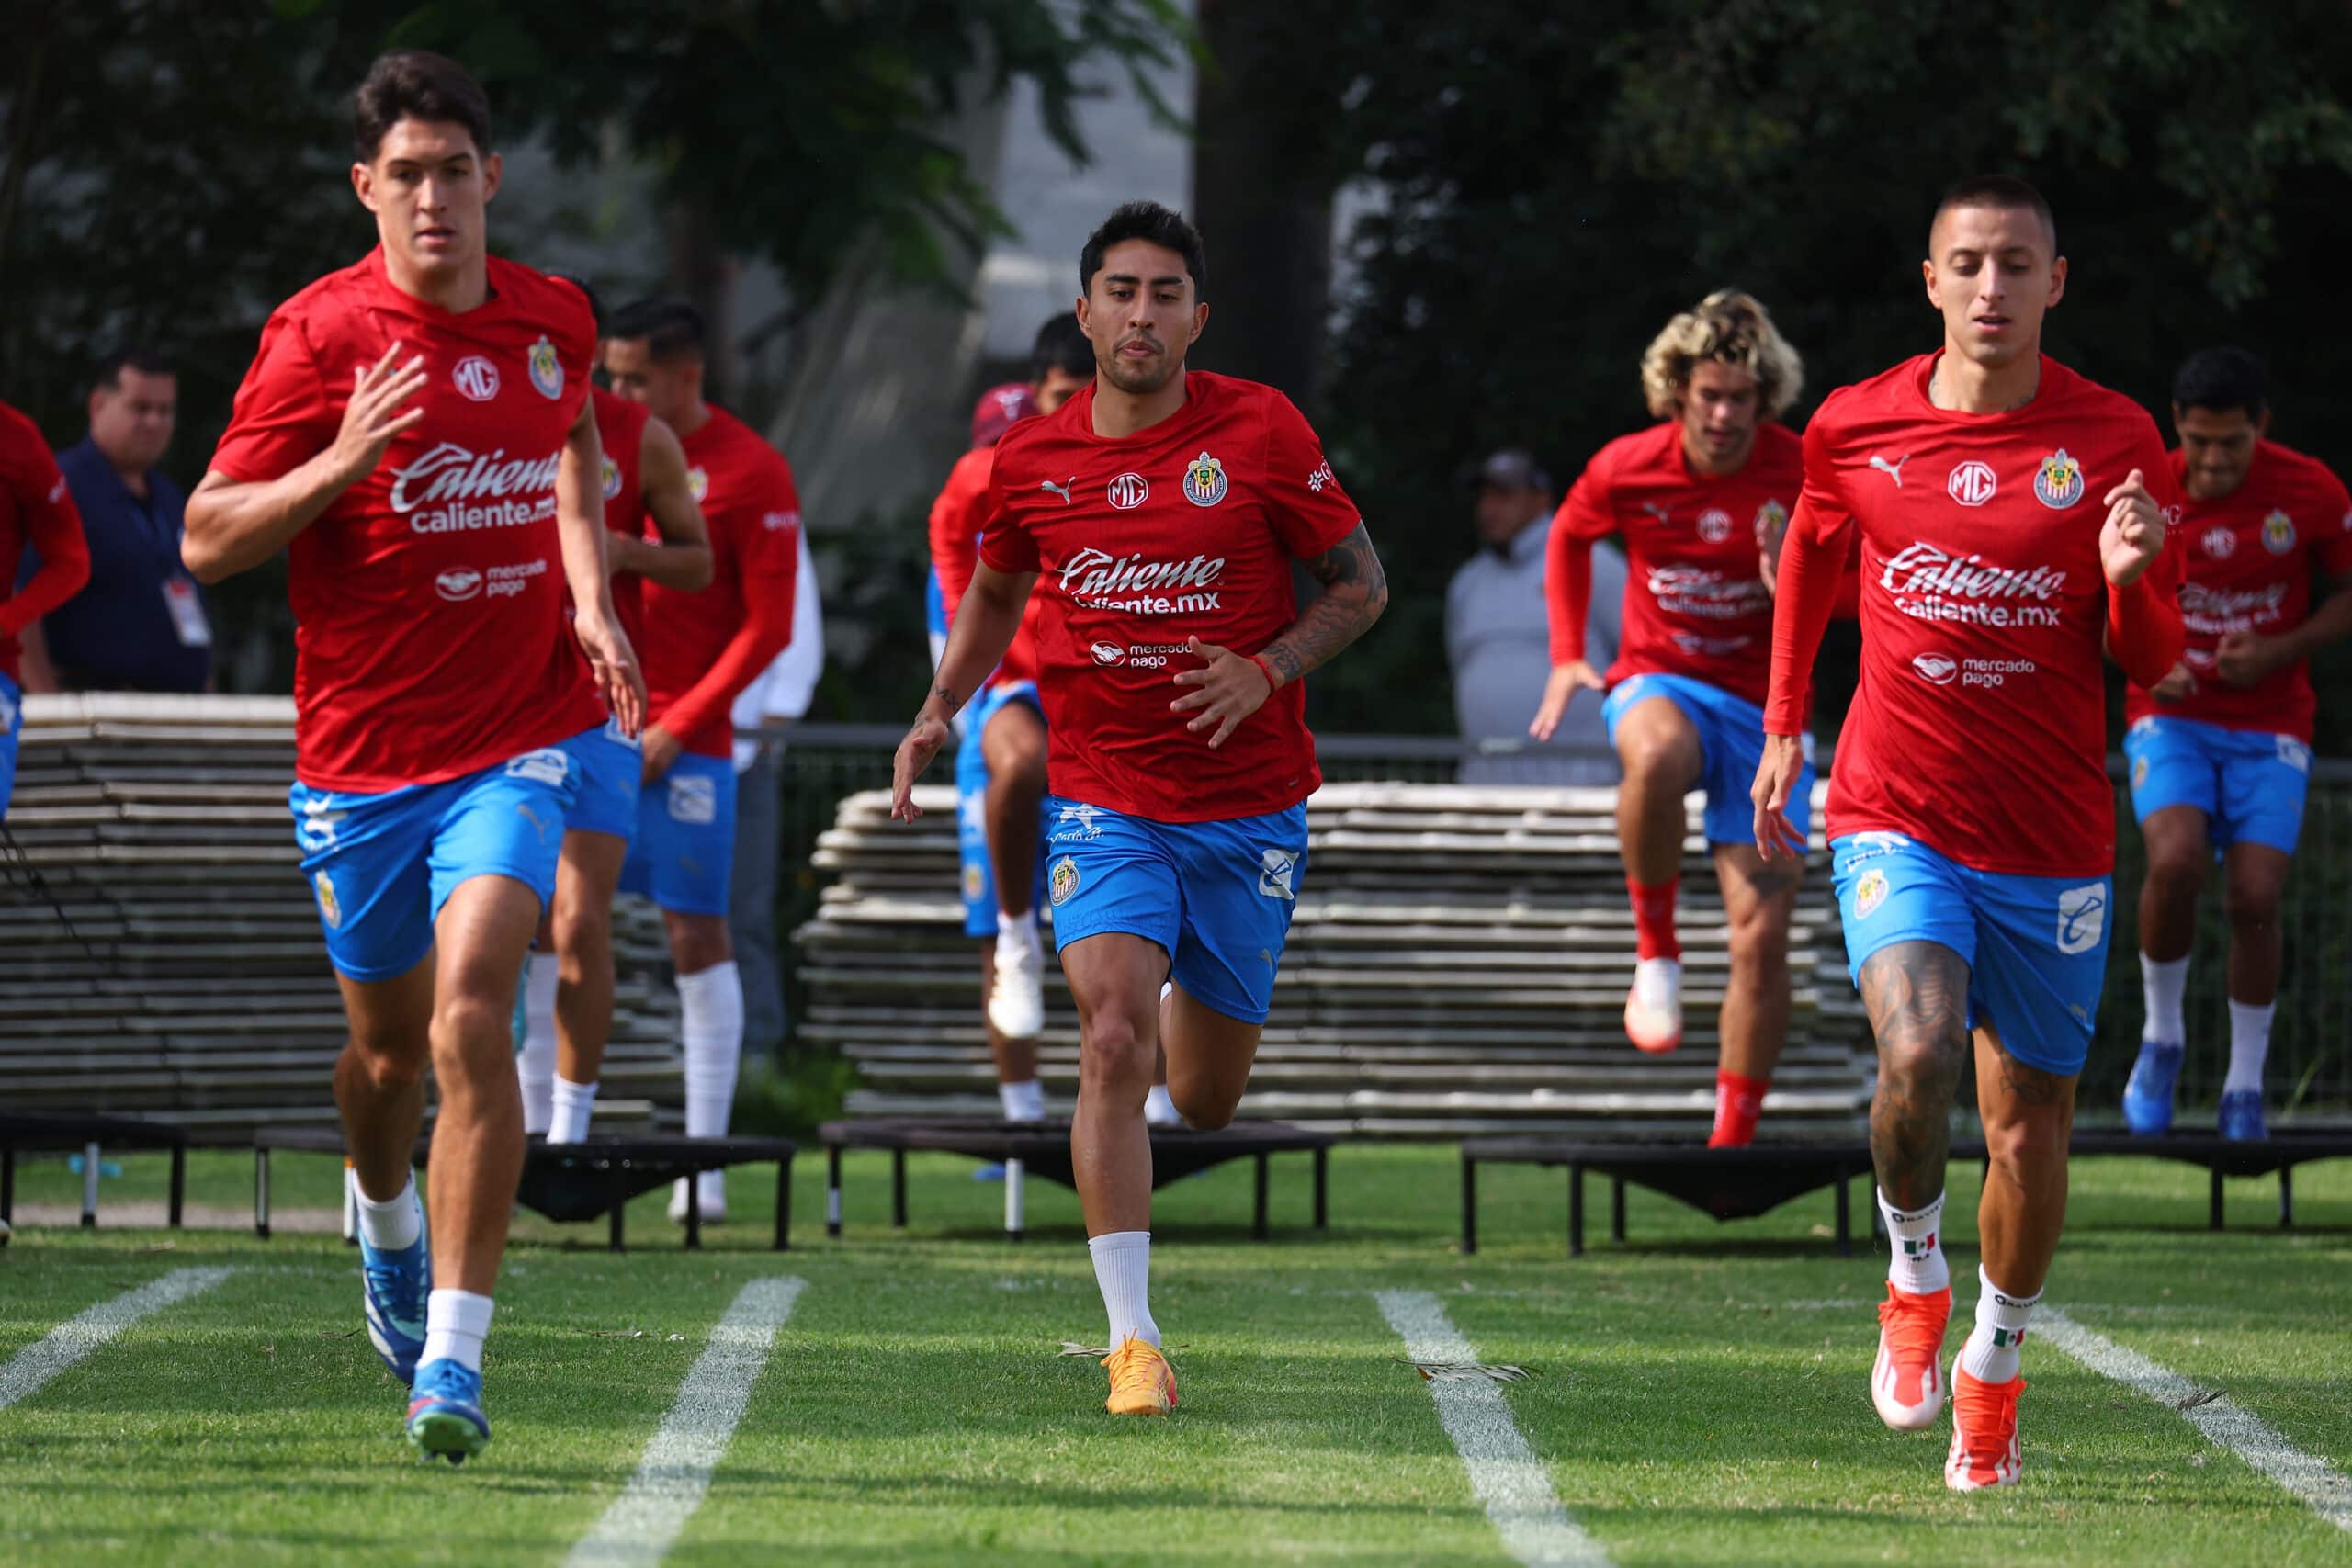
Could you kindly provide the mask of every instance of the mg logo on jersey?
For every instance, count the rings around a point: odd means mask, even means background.
[[[2203,553],[2212,559],[2226,559],[2233,554],[2237,543],[2234,532],[2226,526],[2215,525],[2205,532],[2200,537],[2199,543]]]
[[[1951,683],[1959,673],[1958,662],[1946,654],[1928,652],[1916,656],[1911,662],[1916,673],[1931,684],[1943,685]]]
[[[452,382],[458,391],[471,401],[483,402],[493,400],[500,389],[499,372],[492,362],[481,355],[469,355],[459,361],[452,373]]]
[[[2056,910],[2056,943],[2059,953],[2071,955],[2089,952],[2098,946],[2103,935],[2109,892],[2103,882],[2064,890],[2058,896]]]
[[[1141,475],[1126,471],[1111,479],[1106,486],[1106,499],[1114,509],[1131,510],[1142,505],[1148,494],[1148,481]]]
[[[1710,508],[1702,513],[1697,522],[1697,531],[1702,539],[1710,543],[1720,543],[1729,538],[1732,532],[1732,519],[1727,513],[1718,508]]]
[[[1996,488],[1996,475],[1988,464],[1976,460],[1970,460],[1954,467],[1948,479],[1948,492],[1952,500],[1964,506],[1976,507],[1984,505],[1993,498]]]
[[[2053,509],[2064,509],[2075,505],[2083,496],[2086,487],[2079,463],[2062,447],[2041,460],[2034,482],[2034,493],[2041,504]]]
[[[2265,517],[2261,536],[2265,547],[2273,555],[2285,555],[2292,549],[2296,541],[2296,532],[2290,517],[2282,510],[2273,510]]]
[[[1259,890],[1262,895],[1288,901],[1295,901],[1294,878],[1296,867],[1296,858],[1291,852],[1271,848],[1261,852]]]

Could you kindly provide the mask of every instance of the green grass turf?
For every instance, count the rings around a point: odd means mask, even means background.
[[[1431,1290],[1483,1356],[1540,1370],[1506,1397],[1566,1506],[1619,1563],[2343,1562],[2352,1542],[2166,1410],[2030,1342],[2026,1484],[2006,1494],[1954,1498],[1939,1482],[1946,1428],[1906,1437],[1882,1428],[1866,1403],[1882,1262],[1833,1257],[1826,1192],[1728,1227],[1637,1190],[1629,1201],[1630,1244],[1611,1245],[1600,1201],[1587,1258],[1563,1259],[1564,1178],[1522,1167],[1481,1170],[1481,1253],[1458,1257],[1456,1163],[1452,1149],[1344,1146],[1332,1155],[1331,1235],[1308,1232],[1306,1156],[1276,1158],[1273,1244],[1250,1241],[1246,1162],[1162,1190],[1153,1294],[1184,1400],[1172,1421],[1115,1423],[1100,1414],[1101,1371],[1053,1350],[1104,1333],[1070,1194],[1033,1181],[1027,1241],[1000,1238],[1001,1191],[950,1156],[910,1160],[911,1227],[888,1229],[887,1156],[850,1156],[847,1236],[822,1236],[822,1157],[799,1162],[793,1253],[764,1251],[771,1180],[752,1169],[729,1188],[734,1218],[702,1256],[680,1253],[655,1194],[631,1208],[632,1253],[605,1254],[600,1226],[518,1223],[487,1371],[493,1446],[463,1472],[421,1467],[396,1435],[401,1399],[360,1334],[354,1257],[332,1238],[218,1232],[28,1230],[0,1255],[0,1359],[73,1313],[179,1265],[239,1265],[228,1284],[149,1318],[0,1418],[0,1560],[12,1563],[557,1562],[620,1491],[718,1316],[746,1280],[786,1272],[808,1280],[709,1494],[669,1560],[681,1564],[773,1562],[787,1551],[831,1562],[1505,1562],[1420,1381],[1401,1365],[1372,1292]],[[2352,1162],[2299,1172],[2297,1234],[2278,1235],[2270,1182],[2231,1183],[2231,1233],[2205,1233],[2201,1170],[2108,1159],[2077,1167],[2072,1224],[2050,1294],[2079,1321],[2234,1399],[2340,1470],[2352,1470],[2352,1344],[2342,1283],[2352,1258]],[[1948,1235],[1962,1306],[1973,1298],[1974,1169],[1955,1168]],[[197,1201],[250,1202],[250,1157],[201,1154],[191,1164]],[[279,1156],[279,1205],[333,1204],[334,1160]],[[43,1162],[20,1173],[19,1201],[74,1201],[79,1179]],[[161,1196],[163,1161],[131,1156],[107,1196]]]

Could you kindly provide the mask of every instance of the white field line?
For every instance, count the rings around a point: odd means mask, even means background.
[[[1474,1494],[1499,1534],[1505,1551],[1522,1564],[1577,1568],[1609,1568],[1610,1561],[1598,1543],[1569,1517],[1553,1488],[1546,1471],[1518,1427],[1498,1385],[1484,1378],[1441,1378],[1429,1382],[1442,1424],[1465,1465]],[[1425,1362],[1476,1363],[1479,1352],[1455,1329],[1436,1295],[1424,1291],[1378,1292],[1375,1299],[1389,1325],[1405,1342],[1409,1359]]]
[[[789,1317],[806,1282],[796,1277],[770,1277],[747,1282],[711,1333],[707,1348],[685,1377],[673,1407],[648,1445],[632,1481],[567,1558],[567,1568],[657,1564],[665,1555],[700,1503],[748,1404],[751,1392],[768,1358],[777,1330]]]
[[[2211,1395],[2174,1371],[2075,1322],[2060,1311],[2045,1306],[2035,1315],[2038,1334],[2091,1370],[2172,1408],[2212,1443],[2231,1450],[2338,1529],[2352,1532],[2352,1479],[2332,1469],[2323,1460],[2295,1447],[2283,1434],[2222,1395]]]
[[[0,1366],[0,1410],[30,1395],[131,1325],[157,1311],[215,1287],[237,1270],[228,1267],[175,1269],[147,1284],[91,1306],[62,1324]]]

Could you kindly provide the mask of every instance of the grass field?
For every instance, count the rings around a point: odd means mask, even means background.
[[[1536,1370],[1498,1394],[1567,1514],[1613,1563],[2344,1563],[2352,1536],[2161,1404],[2075,1362],[2041,1336],[2027,1347],[2026,1482],[2010,1492],[1956,1498],[1939,1480],[1947,1428],[1905,1437],[1881,1427],[1866,1401],[1883,1261],[1833,1257],[1826,1192],[1729,1228],[1636,1191],[1629,1242],[1564,1260],[1562,1178],[1519,1167],[1481,1170],[1482,1251],[1456,1256],[1456,1168],[1452,1149],[1344,1146],[1332,1155],[1331,1233],[1308,1231],[1305,1156],[1276,1159],[1273,1243],[1250,1241],[1246,1164],[1173,1185],[1160,1195],[1152,1294],[1183,1399],[1170,1421],[1117,1423],[1102,1414],[1102,1372],[1056,1354],[1062,1340],[1099,1343],[1105,1329],[1069,1193],[1033,1183],[1028,1241],[998,1237],[1001,1191],[947,1156],[912,1160],[910,1230],[888,1229],[886,1159],[851,1156],[847,1235],[823,1237],[820,1159],[802,1156],[792,1253],[763,1251],[767,1181],[746,1172],[710,1252],[681,1254],[652,1198],[631,1212],[635,1252],[607,1256],[598,1229],[519,1222],[485,1371],[494,1444],[465,1470],[422,1466],[396,1433],[402,1399],[360,1334],[354,1256],[330,1236],[31,1229],[0,1254],[0,1402],[11,1360],[73,1315],[181,1269],[234,1269],[214,1287],[155,1312],[0,1413],[0,1562],[560,1562],[622,1494],[722,1314],[747,1282],[780,1275],[805,1281],[705,1495],[667,1553],[670,1562],[1236,1562],[1494,1563],[1512,1561],[1426,1383],[1406,1365],[1381,1292],[1426,1292],[1482,1359]],[[2278,1235],[2269,1181],[2232,1183],[2231,1233],[2205,1233],[2203,1173],[2136,1160],[2078,1165],[2073,1223],[2049,1296],[2078,1323],[2242,1406],[2340,1477],[2352,1460],[2352,1164],[2308,1168],[2298,1177],[2298,1233]],[[1973,1169],[1955,1168],[1949,1235],[1962,1322],[1973,1295]],[[224,1154],[195,1160],[195,1201],[248,1203],[250,1160]],[[334,1201],[334,1161],[281,1157],[279,1206]],[[25,1169],[18,1202],[74,1201],[79,1181],[53,1161]],[[131,1156],[106,1196],[162,1196],[163,1161]]]

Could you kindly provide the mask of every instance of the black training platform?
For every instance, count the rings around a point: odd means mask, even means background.
[[[2142,1136],[2120,1131],[2075,1131],[2069,1145],[2072,1156],[2137,1156],[2167,1159],[2204,1167],[2210,1173],[2209,1229],[2223,1229],[2222,1181],[2225,1177],[2256,1177],[2277,1173],[2278,1179],[2280,1227],[2289,1229],[2293,1224],[2292,1168],[2299,1164],[2319,1159],[2352,1157],[2352,1128],[2278,1129],[2264,1140],[2242,1142],[2222,1139],[2217,1133],[2176,1132],[2157,1136]]]
[[[905,1156],[908,1152],[946,1152],[987,1162],[1019,1162],[1022,1169],[1065,1186],[1075,1187],[1068,1120],[1014,1123],[964,1118],[875,1118],[827,1122],[819,1130],[828,1155],[827,1235],[839,1237],[842,1227],[842,1156],[845,1149],[888,1150],[892,1156],[892,1225],[907,1224]],[[1232,1159],[1254,1156],[1256,1168],[1253,1234],[1261,1240],[1269,1235],[1270,1156],[1277,1153],[1305,1151],[1313,1156],[1313,1224],[1318,1231],[1327,1227],[1328,1152],[1337,1135],[1272,1122],[1242,1122],[1215,1132],[1158,1127],[1150,1129],[1154,1188]],[[1013,1211],[1007,1223],[1007,1236],[1016,1239],[1023,1233]]]
[[[166,1149],[172,1155],[167,1222],[172,1229],[182,1227],[189,1133],[183,1128],[141,1118],[98,1114],[0,1113],[0,1223],[14,1223],[15,1159],[18,1152],[81,1152],[85,1161],[81,1227],[96,1228],[98,1171],[95,1156],[106,1147],[137,1150]]]
[[[696,1172],[748,1163],[775,1163],[778,1172],[774,1249],[789,1247],[790,1170],[795,1146],[789,1140],[760,1137],[693,1138],[681,1135],[596,1136],[580,1144],[550,1145],[538,1135],[529,1139],[515,1201],[560,1223],[609,1217],[611,1250],[624,1250],[624,1211],[628,1201]],[[335,1129],[266,1129],[255,1134],[255,1232],[269,1236],[270,1154],[275,1151],[344,1155],[343,1134]],[[684,1246],[700,1247],[702,1220],[697,1183],[689,1182]],[[419,1138],[411,1155],[419,1168],[428,1164],[430,1134]]]

